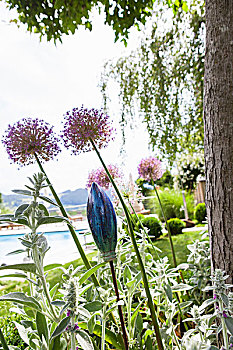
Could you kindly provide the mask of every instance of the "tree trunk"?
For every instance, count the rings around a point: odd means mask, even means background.
[[[206,0],[206,44],[204,110],[205,136],[206,189],[206,200],[213,269],[219,268],[225,270],[230,276],[229,280],[233,283],[233,0]]]

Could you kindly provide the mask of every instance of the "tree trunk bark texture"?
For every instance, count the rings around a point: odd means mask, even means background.
[[[205,138],[206,187],[206,201],[212,260],[212,269],[220,268],[224,270],[230,275],[229,281],[233,282],[233,0],[206,0],[206,42],[205,75],[204,110]]]

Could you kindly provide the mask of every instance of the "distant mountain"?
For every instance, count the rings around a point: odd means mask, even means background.
[[[69,190],[62,192],[59,196],[63,205],[67,206],[72,205],[79,205],[86,204],[87,202],[88,193],[87,189],[84,189],[80,188],[73,191]],[[21,195],[15,194],[6,195],[2,194],[2,201],[4,206],[13,209],[17,208],[17,207],[23,203],[30,201],[30,197]]]
[[[64,205],[80,205],[85,204],[87,203],[88,193],[87,189],[84,189],[80,188],[73,191],[66,191],[62,193],[61,193],[60,197],[61,201]]]
[[[17,207],[23,203],[28,202],[29,198],[28,196],[18,195],[20,194],[14,194],[6,195],[2,194],[2,203],[4,206],[9,208],[12,209]]]

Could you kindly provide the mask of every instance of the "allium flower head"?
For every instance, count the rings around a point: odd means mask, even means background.
[[[111,183],[105,170],[103,167],[91,171],[88,176],[87,187],[89,188],[91,187],[93,182],[95,182],[100,186],[105,189],[109,189],[109,187]],[[122,178],[122,174],[118,167],[115,165],[108,165],[108,169],[110,173],[114,180]]]
[[[91,138],[99,149],[107,146],[108,142],[114,138],[110,135],[114,132],[109,118],[102,110],[92,109],[88,110],[83,107],[79,108],[75,108],[67,112],[65,116],[65,120],[62,136],[66,148],[72,147],[72,154],[78,154],[81,152],[87,152],[92,150],[92,146],[90,140]]]
[[[138,167],[138,170],[139,174],[144,180],[149,181],[152,179],[155,181],[160,178],[161,178],[164,172],[161,165],[161,161],[154,157],[150,156],[150,157],[143,159],[141,161]]]
[[[47,161],[54,158],[60,151],[58,144],[58,139],[53,132],[53,128],[49,124],[42,120],[29,118],[24,118],[13,125],[9,125],[3,137],[2,142],[5,146],[10,159],[15,163],[22,165],[27,165],[33,163],[35,159],[34,155],[36,154],[41,161]]]

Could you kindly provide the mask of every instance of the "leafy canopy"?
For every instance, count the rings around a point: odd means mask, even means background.
[[[18,17],[13,22],[26,24],[28,31],[38,33],[49,41],[53,39],[54,41],[61,40],[63,34],[74,34],[80,25],[90,30],[92,29],[91,13],[92,9],[96,8],[105,14],[105,23],[111,26],[115,33],[115,40],[121,39],[126,43],[130,27],[135,25],[139,28],[140,24],[145,24],[147,17],[152,15],[152,11],[155,0],[139,0],[135,1],[127,0],[93,0],[89,1],[85,0],[4,0],[9,9],[15,9],[18,13]],[[176,11],[180,6],[186,9],[187,5],[185,0],[161,0],[166,3]]]
[[[120,104],[122,108],[122,119],[121,124],[124,128],[128,121],[131,121],[131,125],[136,124],[135,119],[143,120],[147,127],[152,148],[156,149],[172,163],[177,158],[177,154],[187,151],[186,153],[199,151],[203,150],[204,129],[203,124],[203,89],[204,67],[204,5],[202,0],[192,0],[189,11],[185,12],[180,9],[176,14],[169,9],[162,6],[156,10],[150,30],[146,32],[145,37],[141,42],[140,47],[128,56],[115,60],[107,62],[101,78],[101,88],[106,108],[108,107],[111,83],[117,84],[119,95]]]

